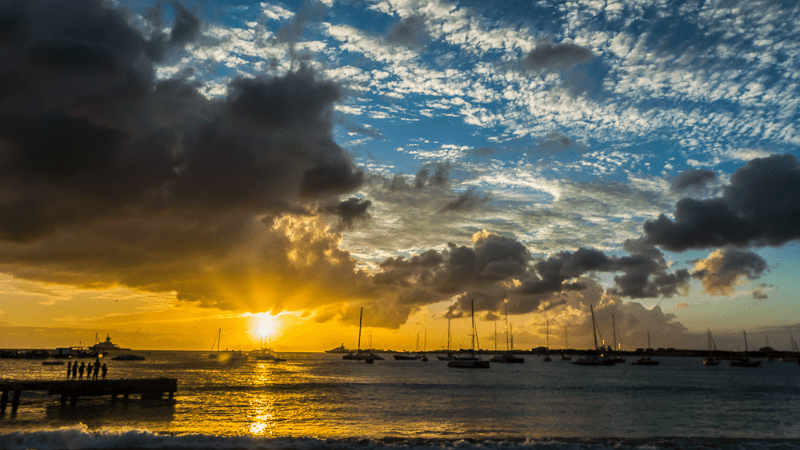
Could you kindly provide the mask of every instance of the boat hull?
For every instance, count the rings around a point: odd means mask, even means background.
[[[449,361],[447,365],[448,367],[470,369],[474,369],[483,368],[487,369],[490,368],[490,361],[474,360],[465,360],[457,359]]]

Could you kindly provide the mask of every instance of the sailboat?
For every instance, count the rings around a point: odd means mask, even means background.
[[[471,342],[472,342],[471,355],[466,357],[459,356],[448,362],[448,367],[473,369],[480,368],[490,368],[490,361],[482,361],[479,354],[477,358],[474,356],[475,352],[475,343],[477,339],[477,335],[474,316],[474,301],[471,302],[472,329]],[[480,348],[479,343],[478,346]]]
[[[709,366],[715,366],[721,362],[714,357],[714,353],[716,350],[716,346],[709,328],[708,331],[708,337],[709,357],[703,360],[703,364]]]
[[[660,361],[653,361],[650,356],[644,356],[639,358],[636,362],[630,364],[633,365],[645,365],[650,366],[659,365]],[[648,343],[647,350],[651,349],[650,338],[650,334],[651,333],[647,332]]]
[[[218,336],[212,344],[212,350],[213,352],[214,343],[216,343],[217,347],[216,353],[210,353],[208,358],[215,360],[224,362],[228,362],[245,361],[249,359],[247,354],[241,351],[231,351],[226,349],[225,351],[220,351],[221,331],[221,327],[218,331]]]
[[[285,362],[286,359],[278,357],[273,354],[271,347],[271,336],[270,336],[268,345],[265,347],[263,344],[263,340],[262,338],[261,348],[257,350],[250,351],[249,356],[257,360],[267,362]]]
[[[448,323],[447,346],[447,351],[446,355],[437,355],[437,359],[440,360],[446,361],[450,361],[454,359],[454,355],[450,349],[451,340],[450,329],[450,324],[451,318],[448,318]]]
[[[357,351],[354,353],[351,352],[343,356],[343,360],[362,360],[368,363],[371,363],[376,360],[383,360],[383,358],[370,352],[362,352],[360,348],[360,343],[362,328],[363,311],[363,307],[361,307],[360,312],[359,325],[358,344]]]
[[[422,355],[419,352],[419,332],[417,332],[416,341],[415,354],[410,353],[406,351],[401,354],[394,354],[393,356],[395,360],[416,360],[421,359]]]
[[[543,362],[548,362],[552,361],[552,359],[549,355],[549,317],[546,321],[546,351],[545,355],[542,359]]]
[[[503,363],[524,363],[524,358],[513,355],[513,334],[511,334],[511,330],[510,326],[508,322],[507,309],[507,305],[505,309],[506,333],[506,352],[500,354],[496,354],[490,358],[490,362]]]
[[[611,357],[615,364],[617,363],[625,363],[627,358],[623,358],[619,355],[615,353],[619,350],[616,335],[615,317],[612,313],[612,326],[613,332],[614,350],[615,354]]]
[[[570,361],[572,356],[568,356],[563,353],[563,348],[559,359],[563,361]],[[567,327],[565,324],[564,329],[564,335],[565,341],[564,348],[568,348],[567,331]]]
[[[596,323],[593,311],[593,307],[591,304],[590,307],[593,329],[594,349],[594,354],[584,356],[570,363],[574,365],[597,366],[609,366],[614,365],[612,360],[604,357],[598,349],[597,340]]]
[[[748,349],[747,344],[746,333],[747,332],[743,331],[745,347],[745,351],[744,356],[734,360],[730,362],[731,366],[738,367],[759,367],[761,363],[761,360],[756,360],[752,361],[747,357]]]

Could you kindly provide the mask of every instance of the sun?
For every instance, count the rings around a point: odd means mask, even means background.
[[[270,336],[276,331],[277,327],[277,321],[275,317],[268,313],[261,313],[253,315],[254,320],[255,324],[255,328],[256,334],[262,338],[265,338]]]

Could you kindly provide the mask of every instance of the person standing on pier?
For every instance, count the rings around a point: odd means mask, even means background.
[[[102,365],[102,379],[105,380],[107,375],[108,369],[106,364],[104,362]]]
[[[73,364],[72,369],[72,379],[75,380],[77,376],[78,365],[77,361]]]
[[[100,363],[98,359],[97,363],[96,361],[93,368],[93,373],[92,380],[97,380],[100,369]]]
[[[67,380],[71,379],[70,378],[70,376],[72,372],[72,363],[70,360],[67,365],[67,372],[66,370]]]
[[[85,363],[82,362],[79,367],[78,369],[79,375],[79,379],[81,380],[83,379],[83,375],[86,368],[86,367]]]
[[[92,374],[92,370],[93,366],[91,362],[86,366],[86,372],[87,380],[91,380]]]

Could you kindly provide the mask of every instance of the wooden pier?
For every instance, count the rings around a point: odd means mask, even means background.
[[[51,395],[60,396],[61,404],[65,404],[69,400],[70,404],[75,405],[79,397],[96,396],[110,396],[112,401],[116,401],[120,395],[125,401],[132,395],[139,395],[141,399],[162,399],[165,393],[172,400],[177,389],[177,379],[171,378],[155,378],[153,379],[123,379],[101,380],[34,380],[30,381],[14,380],[0,380],[0,390],[2,394],[0,401],[0,412],[4,412],[9,400],[9,394],[14,393],[11,402],[12,412],[19,407],[21,391],[46,391]]]

